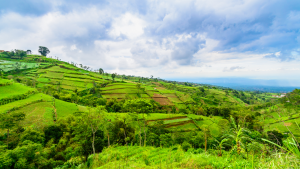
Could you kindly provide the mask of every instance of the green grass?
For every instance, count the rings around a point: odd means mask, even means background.
[[[61,79],[63,78],[64,74],[64,73],[49,72],[47,72],[47,73],[42,75],[42,77],[52,78]]]
[[[15,63],[18,63],[15,61],[5,61],[3,59],[1,63],[0,61],[0,68],[3,69],[4,72],[10,71],[15,69],[14,67]],[[24,65],[25,66],[26,64],[26,69],[32,68],[36,68],[39,67],[37,63],[32,63],[22,62],[18,62],[21,63],[20,69],[25,69]]]
[[[5,98],[12,97],[18,95],[27,94],[25,93],[36,91],[36,89],[31,88],[18,83],[14,83],[14,84],[6,86],[2,86],[0,89],[0,100]]]
[[[43,99],[43,101],[51,101],[53,97],[40,93],[37,94],[33,95],[25,99],[13,102],[3,105],[0,106],[0,113],[6,112],[7,111],[13,108],[20,107],[24,106],[36,101]]]
[[[13,81],[6,79],[0,79],[0,86],[12,84],[13,82]]]
[[[196,154],[189,152],[184,152],[180,146],[173,147],[169,148],[156,148],[148,146],[147,147],[131,146],[118,146],[116,147],[112,147],[105,149],[94,158],[91,155],[90,160],[93,161],[91,168],[103,169],[110,168],[142,168],[146,169],[165,168],[198,168],[196,169],[205,168],[232,168],[236,169],[243,168],[300,168],[299,164],[297,160],[290,160],[293,156],[286,154],[282,154],[276,153],[269,157],[264,157],[263,159],[263,154],[255,154],[252,158],[246,159],[242,157],[244,156],[233,155],[228,152],[223,152],[223,156],[220,157],[215,154],[217,153],[209,153],[201,152]],[[128,159],[126,158],[128,155]]]
[[[169,124],[179,122],[188,121],[192,119],[188,118],[179,118],[181,119],[168,120],[164,120],[164,124]]]
[[[25,112],[26,116],[24,121],[22,121],[22,125],[23,125],[26,127],[31,126],[33,125],[37,127],[41,127],[41,128],[46,125],[52,124],[54,123],[53,114],[53,107],[51,103],[52,102],[41,102],[37,103],[31,104],[20,109],[15,111],[16,112]]]
[[[78,74],[72,74],[66,73],[65,72],[64,77],[72,78],[87,79],[92,80],[96,80],[96,81],[101,79],[91,77],[87,75],[81,74],[82,75]]]
[[[110,94],[117,93],[127,93],[131,94],[134,93],[138,93],[138,90],[134,88],[124,88],[122,89],[108,90],[103,90],[102,93],[109,93],[107,94],[112,93]],[[142,93],[142,91],[140,90],[141,95]]]
[[[55,101],[55,105],[57,113],[57,117],[58,119],[64,117],[65,117],[74,113],[75,112],[79,111],[79,110],[76,104],[75,103],[71,103],[56,99]]]
[[[170,130],[182,130],[186,131],[193,130],[198,130],[197,125],[196,127],[194,123],[188,123],[183,125],[177,126],[176,126],[168,128]]]
[[[63,80],[62,83],[62,85],[76,86],[79,87],[84,88],[90,83],[75,81]]]
[[[158,89],[159,92],[163,94],[173,94],[174,93],[175,95],[176,91],[172,90],[162,89]]]
[[[150,116],[147,116],[147,120],[159,120],[168,118],[179,117],[184,117],[187,115],[175,114],[169,114],[155,113],[151,113]]]
[[[211,118],[209,117],[197,115],[191,115],[193,114],[187,116],[190,116],[188,117],[194,118],[196,119],[200,117],[204,119],[200,121],[196,121],[196,124],[201,128],[202,128],[204,124],[205,125],[209,126],[210,130],[210,132],[212,135],[212,136],[216,137],[220,134],[221,130],[219,126],[218,125],[219,120],[223,118],[222,117],[216,116],[212,116]]]
[[[50,79],[46,78],[38,78],[37,81],[40,82],[45,83],[49,83],[50,81]]]
[[[53,66],[51,67],[46,69],[46,70],[51,71],[60,72],[64,73],[68,71],[69,70],[61,68],[58,66]]]

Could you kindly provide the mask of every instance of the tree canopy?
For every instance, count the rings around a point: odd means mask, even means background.
[[[48,56],[46,55],[50,53],[50,51],[47,47],[41,46],[39,46],[39,48],[38,52],[43,56]]]

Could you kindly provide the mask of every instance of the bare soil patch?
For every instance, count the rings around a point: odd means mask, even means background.
[[[154,93],[153,96],[153,98],[166,98],[166,96],[160,94]]]
[[[164,97],[159,98],[155,98],[155,97],[152,99],[162,105],[174,105],[167,99],[169,98],[162,98]]]
[[[293,124],[291,123],[284,123],[284,126],[291,126]]]

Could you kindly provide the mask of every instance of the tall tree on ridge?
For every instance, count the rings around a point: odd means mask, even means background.
[[[45,56],[50,53],[50,51],[47,47],[41,46],[39,46],[39,48],[38,52],[43,56]]]
[[[99,74],[104,74],[104,71],[101,67],[99,70]]]
[[[112,73],[111,76],[113,80],[113,83],[116,76],[116,73]]]

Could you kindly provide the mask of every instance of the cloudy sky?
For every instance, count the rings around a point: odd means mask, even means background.
[[[121,74],[158,77],[168,79],[202,82],[200,78],[246,78],[264,80],[279,80],[284,85],[300,86],[300,0],[216,0],[180,1],[172,0],[168,1],[156,0],[107,1],[95,0],[13,0],[7,1],[1,0],[0,5],[0,49],[9,50],[16,49],[31,50],[36,53],[39,46],[47,46],[51,52],[48,56],[56,56],[65,61],[70,61],[86,65],[95,69],[102,68],[108,72],[116,72]]]

